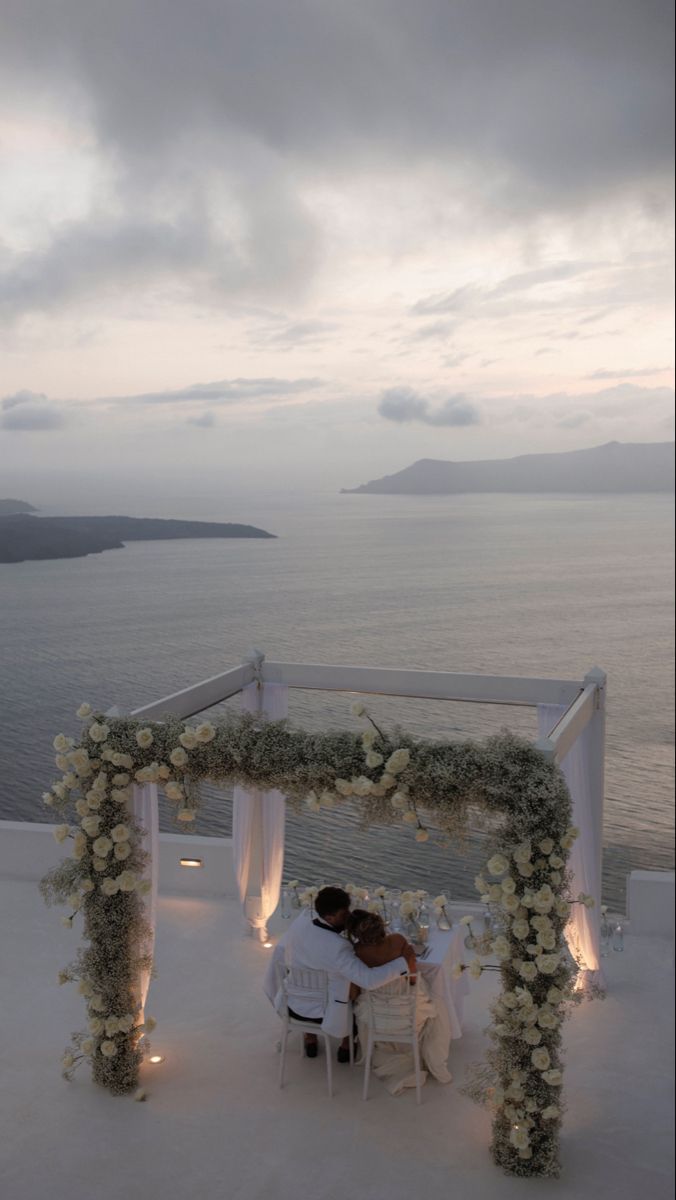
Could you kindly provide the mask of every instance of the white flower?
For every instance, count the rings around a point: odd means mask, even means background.
[[[532,855],[532,847],[530,841],[525,841],[515,848],[512,856],[515,862],[520,863],[529,863]]]
[[[417,907],[414,901],[412,900],[402,900],[399,911],[401,916],[411,916],[417,913]]]
[[[545,1007],[543,1007],[539,1012],[537,1022],[540,1027],[546,1029],[553,1029],[557,1028],[560,1022],[558,1016],[553,1012]]]
[[[106,858],[97,857],[92,858],[92,867],[96,872],[101,873],[107,869],[108,864]]]
[[[478,980],[483,972],[483,966],[481,962],[478,958],[474,958],[470,963],[467,969],[470,976],[473,980]]]
[[[580,903],[587,908],[591,909],[595,906],[595,902],[594,898],[590,895],[580,892],[577,898],[579,903]]]
[[[372,769],[381,765],[384,761],[383,755],[370,749],[366,756],[365,760],[367,767]]]
[[[109,735],[110,731],[109,727],[104,724],[94,722],[89,726],[88,733],[89,738],[94,742],[98,744],[105,742]]]
[[[474,885],[476,889],[479,893],[483,893],[487,891],[488,886],[489,886],[481,875],[478,875],[474,881]]]
[[[83,818],[81,824],[82,828],[87,835],[91,838],[95,838],[99,835],[101,819],[99,816],[90,815]]]
[[[76,712],[76,716],[81,719],[85,719],[89,717],[92,713],[92,709],[89,703],[84,702],[79,707]]]
[[[74,1062],[74,1056],[68,1052],[63,1055],[61,1062],[64,1069],[68,1069],[73,1066]]]
[[[515,937],[520,940],[524,940],[529,934],[529,926],[528,921],[520,918],[512,922],[511,931],[514,936]]]
[[[62,754],[57,754],[55,758],[55,764],[60,771],[66,772],[69,766],[68,759]]]
[[[186,751],[183,747],[177,747],[171,751],[169,758],[173,766],[180,767],[184,766],[188,761],[188,755]]]
[[[110,1037],[116,1034],[119,1030],[118,1020],[115,1016],[105,1019],[104,1026],[106,1035]]]
[[[367,729],[362,735],[361,739],[364,749],[369,750],[371,749],[377,739],[377,735],[374,729]]]
[[[131,834],[130,829],[125,824],[119,824],[112,828],[110,836],[113,842],[119,843],[129,841]]]
[[[520,907],[519,899],[513,894],[503,895],[502,904],[503,909],[513,915]]]
[[[535,960],[535,964],[538,970],[541,974],[548,975],[554,974],[560,965],[560,959],[558,954],[548,954],[538,956]]]
[[[88,1027],[91,1033],[95,1036],[100,1036],[104,1030],[104,1023],[102,1019],[98,1017],[93,1017],[88,1022]]]
[[[536,1070],[545,1071],[550,1067],[551,1059],[548,1050],[544,1047],[539,1047],[531,1052],[531,1061]]]
[[[541,841],[538,845],[539,850],[546,856],[552,854],[555,844],[552,838],[547,837]]]
[[[82,1041],[80,1048],[85,1055],[90,1055],[93,1051],[94,1047],[94,1043],[93,1039],[86,1039]]]
[[[61,824],[63,825],[56,826],[53,831],[53,836],[58,843],[62,843],[68,836],[70,831],[68,824]]]
[[[116,767],[128,770],[133,769],[134,761],[130,755],[116,752],[113,755],[111,760]]]
[[[124,1033],[129,1033],[133,1027],[135,1019],[133,1014],[129,1013],[117,1019],[118,1021],[118,1031]]]
[[[492,944],[492,950],[499,961],[505,961],[510,958],[511,954],[510,944],[506,937],[502,936],[498,936]]]
[[[534,873],[534,868],[531,863],[521,862],[517,864],[518,874],[523,878],[530,878]]]
[[[516,891],[516,884],[514,880],[511,876],[506,876],[502,881],[501,886],[502,890],[507,894],[514,894]]]
[[[349,780],[342,779],[336,779],[335,784],[335,789],[341,796],[348,796],[352,794],[352,784]]]
[[[549,1105],[542,1111],[541,1116],[543,1120],[556,1120],[560,1115],[560,1109],[555,1105]]]
[[[374,896],[378,898],[383,898],[386,894],[386,888],[381,886],[374,889]]]
[[[206,721],[197,726],[195,730],[195,735],[197,742],[205,744],[212,741],[216,735],[216,730],[212,723],[208,721]]]
[[[393,808],[400,810],[406,807],[408,803],[408,798],[407,794],[398,789],[391,798],[391,803]]]
[[[131,853],[131,845],[127,842],[120,843],[116,843],[113,850],[114,856],[117,861],[122,861],[127,859]]]
[[[537,975],[537,968],[533,962],[524,962],[519,969],[519,973],[521,977],[528,981],[532,981],[536,979]]]
[[[117,878],[120,890],[124,892],[131,892],[135,890],[137,882],[137,877],[135,873],[129,870],[124,870]]]
[[[51,807],[54,803],[54,794],[46,792],[42,794],[42,800],[45,805]]]
[[[434,899],[433,904],[436,908],[441,909],[445,907],[449,902],[447,898],[443,893]]]
[[[86,878],[80,882],[80,887],[81,891],[85,894],[89,893],[94,890],[94,882],[90,878]]]
[[[75,835],[73,841],[72,854],[73,858],[79,861],[84,857],[87,847],[87,840],[85,836],[82,832],[78,831]]]
[[[173,800],[181,800],[184,796],[184,790],[181,784],[175,781],[169,781],[165,784],[164,791],[168,799]]]
[[[111,839],[105,836],[101,836],[94,841],[92,847],[94,854],[100,858],[105,858],[111,852],[113,845]]]
[[[67,901],[68,907],[76,911],[80,909],[82,905],[82,899],[79,893],[74,892],[67,897]]]
[[[182,808],[177,811],[176,818],[177,820],[184,823],[188,823],[195,820],[196,814],[194,810],[187,808]]]
[[[149,748],[154,743],[154,738],[151,728],[145,727],[135,732],[135,739],[138,746],[143,749]]]
[[[530,1025],[525,1031],[522,1038],[530,1045],[535,1046],[539,1045],[542,1039],[542,1035],[537,1029]]]
[[[351,714],[356,717],[360,717],[364,715],[366,711],[365,707],[362,702],[358,701],[354,701],[350,707]]]
[[[194,730],[190,727],[186,727],[181,735],[179,735],[179,741],[186,750],[191,750],[195,748],[197,744],[197,739]]]
[[[553,951],[556,946],[556,939],[555,934],[551,931],[545,931],[537,933],[537,942],[544,950]]]
[[[557,855],[553,854],[549,856],[549,866],[557,871],[561,870],[565,865],[564,860]]]
[[[370,794],[371,788],[371,782],[366,776],[362,776],[352,781],[352,788],[355,795],[363,797]]]
[[[417,818],[416,813],[410,810],[403,813],[402,818],[402,822],[409,824],[417,824]]]
[[[492,856],[487,865],[488,872],[493,876],[498,876],[502,875],[508,870],[509,864],[504,855],[498,853]]]
[[[74,741],[63,734],[58,734],[53,741],[53,749],[59,753],[63,753],[71,749]]]
[[[114,1057],[117,1053],[117,1048],[114,1042],[110,1040],[104,1040],[99,1047],[100,1051],[105,1057],[110,1058]]]
[[[410,761],[410,751],[405,748],[399,748],[392,753],[388,759],[385,765],[386,772],[391,775],[396,776],[406,769]]]
[[[563,1081],[563,1076],[561,1070],[557,1069],[553,1069],[543,1072],[542,1079],[551,1086],[557,1087],[561,1085]]]
[[[117,878],[106,877],[101,885],[101,892],[108,897],[116,895],[119,890],[119,884]]]

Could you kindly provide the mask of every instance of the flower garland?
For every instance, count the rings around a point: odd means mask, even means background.
[[[148,934],[143,917],[143,895],[147,888],[141,830],[131,814],[132,785],[158,782],[180,823],[193,824],[199,805],[199,783],[205,779],[283,792],[293,805],[317,812],[348,799],[358,802],[364,824],[403,822],[424,843],[434,834],[443,846],[464,833],[470,813],[482,811],[494,821],[497,850],[486,867],[492,881],[476,880],[484,901],[494,907],[500,931],[483,949],[499,959],[503,991],[493,1007],[492,1046],[484,1073],[473,1094],[494,1107],[493,1156],[509,1173],[521,1175],[557,1174],[561,1112],[561,1024],[572,994],[575,966],[564,948],[564,930],[570,914],[567,860],[572,841],[570,797],[560,771],[524,740],[507,733],[478,742],[417,742],[404,734],[386,735],[359,702],[351,710],[370,724],[361,736],[348,732],[311,733],[249,715],[191,725],[170,716],[162,723],[142,724],[130,718],[106,718],[84,705],[77,711],[85,726],[78,742],[61,734],[55,739],[56,763],[62,774],[42,800],[65,817],[54,833],[58,841],[71,843],[71,856],[51,872],[41,885],[45,898],[70,904],[69,925],[82,912],[87,946],[59,980],[77,980],[88,1009],[88,1031],[77,1035],[62,1062],[67,1077],[82,1060],[90,1060],[95,1080],[117,1093],[134,1090],[151,1020],[141,1025],[137,978],[150,965],[139,950]]]

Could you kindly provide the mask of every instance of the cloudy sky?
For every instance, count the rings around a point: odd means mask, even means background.
[[[397,470],[420,457],[469,459],[672,436],[671,0],[245,0],[0,0],[0,157],[0,452],[4,466],[0,491],[48,502],[51,490],[97,482],[112,497],[138,479],[167,492],[269,486],[339,488]]]

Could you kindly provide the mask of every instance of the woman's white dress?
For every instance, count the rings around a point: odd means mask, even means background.
[[[401,1027],[401,1001],[393,995],[391,1005],[387,1002],[383,1027],[383,1015],[379,1016],[379,1031],[388,1029],[387,1008],[391,1008],[391,1018],[392,1042],[377,1042],[373,1049],[372,1068],[393,1096],[399,1094],[409,1087],[416,1087],[412,1048],[405,1044],[396,1045],[396,1030]],[[428,1072],[441,1083],[449,1083],[452,1078],[447,1066],[448,1042],[447,1033],[440,1026],[435,1002],[431,998],[427,985],[419,973],[416,985],[418,991],[416,1015],[422,1069],[421,1076],[424,1083]],[[358,1026],[360,1046],[365,1050],[368,1040],[368,1004],[365,995],[362,991],[355,1004],[355,1014]]]

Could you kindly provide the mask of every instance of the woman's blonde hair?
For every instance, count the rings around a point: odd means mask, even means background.
[[[386,936],[386,928],[383,918],[376,913],[372,913],[365,910],[356,909],[351,912],[347,924],[347,931],[350,939],[366,945],[380,943]]]

